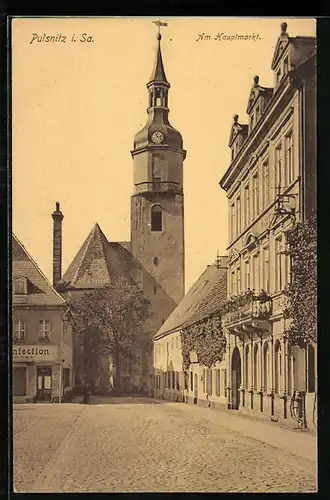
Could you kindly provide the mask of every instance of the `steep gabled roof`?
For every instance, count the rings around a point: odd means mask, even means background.
[[[124,277],[130,280],[130,269],[131,255],[127,247],[129,247],[128,242],[121,243],[109,243],[99,225],[95,224],[88,236],[67,270],[59,284],[59,289],[64,286],[81,289],[102,287],[109,283],[112,278]]]
[[[209,265],[191,288],[155,335],[156,338],[176,330],[195,323],[204,318],[206,318],[220,310],[227,297],[227,267],[217,268],[216,264]]]
[[[18,278],[25,278],[27,281],[27,293],[21,294],[13,294],[13,305],[16,306],[65,306],[66,302],[65,301],[54,288],[18,239],[13,233],[12,238],[12,277],[13,281]]]

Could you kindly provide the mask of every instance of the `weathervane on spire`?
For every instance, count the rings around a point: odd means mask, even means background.
[[[160,27],[163,26],[168,26],[168,23],[164,22],[161,22],[159,18],[157,21],[152,21],[152,23],[154,23],[157,27],[158,25],[158,29],[157,38],[159,39],[161,38]]]

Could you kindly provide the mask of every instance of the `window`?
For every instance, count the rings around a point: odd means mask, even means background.
[[[226,396],[227,378],[227,371],[226,369],[222,369],[221,372],[221,395]]]
[[[16,278],[14,282],[14,294],[26,294],[27,292],[27,279],[25,278]]]
[[[251,285],[254,290],[257,291],[259,290],[259,256],[260,255],[256,254],[253,256],[252,263],[253,266],[252,273]]]
[[[274,383],[275,389],[275,393],[279,393],[280,391],[280,385],[281,365],[281,346],[279,340],[276,340],[275,345],[274,351],[275,377],[275,385]]]
[[[269,354],[268,343],[267,341],[264,345],[264,360],[263,367],[264,373],[263,388],[266,393],[268,391],[269,373]]]
[[[234,147],[232,147],[231,154],[231,159],[233,162],[235,155],[235,151]]]
[[[237,237],[241,232],[241,200],[239,196],[236,201],[236,222],[237,226],[236,231]]]
[[[276,239],[275,242],[275,291],[281,291],[282,289],[282,264],[281,245],[281,239]]]
[[[287,181],[287,185],[290,185],[294,180],[294,175],[293,154],[293,147],[292,132],[290,132],[286,137],[286,162],[285,166]]]
[[[216,391],[216,395],[219,396],[220,396],[220,369],[216,369],[215,372]]]
[[[151,230],[154,231],[162,231],[163,228],[162,223],[162,208],[158,205],[154,205],[151,210]]]
[[[252,205],[253,216],[252,214],[253,219],[258,216],[259,212],[259,184],[258,173],[256,173],[253,177],[253,195]]]
[[[310,393],[314,393],[315,391],[315,351],[313,346],[309,344],[307,352],[308,358],[308,392]]]
[[[269,293],[269,248],[267,247],[266,246],[263,250],[263,289],[267,292]]]
[[[190,388],[192,392],[193,390],[193,372],[190,372]]]
[[[51,322],[48,320],[40,320],[39,323],[39,337],[40,339],[49,341],[50,340],[51,326]]]
[[[172,389],[175,389],[175,372],[172,371]]]
[[[158,193],[161,189],[161,177],[155,176],[153,176],[152,181],[152,190],[154,191],[158,191]]]
[[[268,161],[267,161],[263,163],[262,168],[262,204],[264,210],[268,205],[269,203],[269,172]]]
[[[281,250],[282,248],[281,256],[282,254],[282,261],[283,277],[282,281],[283,287],[285,287],[289,284],[290,280],[290,257],[287,252],[284,243],[282,239]]]
[[[157,286],[154,286],[154,295],[158,294],[157,293]]]
[[[176,390],[180,390],[179,376],[179,372],[175,372],[176,376]]]
[[[241,291],[241,269],[239,266],[237,269],[237,293],[238,295]]]
[[[250,382],[249,377],[249,372],[250,368],[249,363],[249,345],[246,346],[245,355],[245,388],[248,389],[249,387]]]
[[[235,271],[233,270],[230,275],[231,280],[230,285],[230,293],[233,295],[235,295],[236,292],[235,287]]]
[[[250,261],[249,259],[245,261],[245,290],[250,289],[251,285],[250,278]]]
[[[26,332],[26,321],[22,320],[17,320],[15,321],[14,322],[14,340],[17,341],[23,341],[25,340]]]
[[[247,184],[244,189],[244,226],[246,227],[249,225],[250,221],[250,200],[249,189],[249,185]]]
[[[259,355],[258,344],[255,344],[253,354],[254,354],[253,358],[254,357],[253,375],[254,381],[254,390],[258,390],[259,376]]]
[[[231,208],[231,222],[230,226],[231,230],[231,236],[230,234],[231,240],[235,238],[236,233],[236,229],[235,224],[236,226],[235,217],[235,203],[232,203]]]
[[[154,257],[153,262],[154,266],[158,266],[159,261],[158,257]]]
[[[274,192],[279,195],[279,191],[281,186],[281,182],[282,162],[282,146],[281,144],[276,147],[275,152],[275,187],[278,190]]]
[[[207,393],[208,395],[212,395],[212,371],[209,367],[206,371],[207,380],[206,383]]]

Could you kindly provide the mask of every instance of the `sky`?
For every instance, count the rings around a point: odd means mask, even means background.
[[[133,148],[134,134],[143,127],[147,119],[148,93],[146,87],[155,59],[157,29],[151,18],[15,18],[12,25],[12,223],[13,231],[48,278],[52,282],[52,213],[58,200],[63,214],[63,274],[95,223],[99,224],[109,241],[128,241],[130,237],[130,197],[133,192],[133,163],[130,152]],[[289,36],[316,36],[316,23],[314,19],[270,18],[169,18],[161,18],[169,26],[162,28],[162,52],[166,75],[171,85],[169,94],[170,122],[182,134],[187,156],[184,165],[185,243],[186,291],[216,257],[218,251],[225,256],[228,242],[228,213],[226,193],[218,185],[230,163],[229,136],[234,114],[238,114],[240,123],[247,123],[246,107],[254,76],[258,74],[260,86],[274,86],[271,62],[282,22],[287,22]],[[249,40],[229,39],[236,34],[252,35]],[[66,42],[45,42],[47,36],[53,36]]]

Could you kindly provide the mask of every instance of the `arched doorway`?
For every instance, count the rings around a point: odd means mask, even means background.
[[[232,406],[231,404],[232,409],[239,409],[240,399],[240,392],[239,390],[241,382],[241,359],[239,351],[236,345],[233,351],[232,358],[231,384],[232,392]]]

